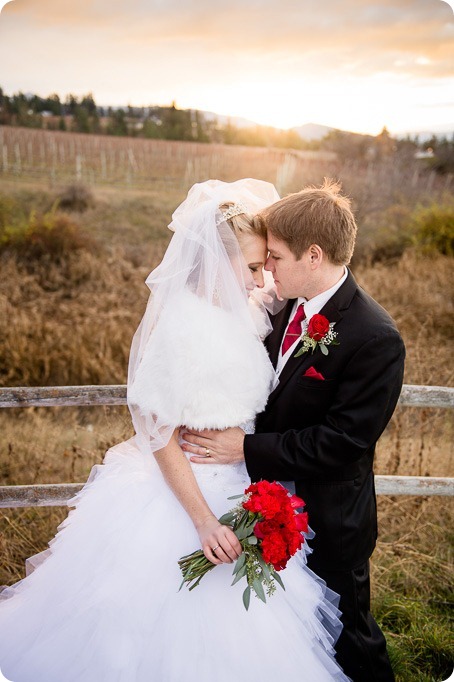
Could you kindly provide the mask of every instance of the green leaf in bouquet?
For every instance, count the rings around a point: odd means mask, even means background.
[[[243,577],[246,575],[247,571],[247,566],[245,565],[241,568],[240,568],[235,577],[231,585],[233,586],[237,582]]]
[[[250,598],[251,590],[250,586],[248,585],[244,591],[243,594],[243,603],[245,607],[246,610],[248,610],[250,602]]]
[[[272,574],[273,578],[278,582],[281,587],[285,590],[285,587],[283,582],[281,578],[276,571],[273,571]]]
[[[253,545],[257,545],[258,541],[257,537],[255,535],[251,535],[251,536],[247,538],[247,540],[248,544]]]
[[[239,499],[243,497],[244,497],[244,493],[237,495],[228,497],[227,499],[232,500]]]
[[[245,525],[245,529],[248,530],[249,533],[252,533],[254,528],[256,524],[256,519],[254,518],[249,522]]]
[[[234,567],[233,574],[237,573],[243,566],[245,564],[246,558],[246,554],[243,552],[239,557],[236,562]]]
[[[319,344],[321,352],[325,355],[328,355],[328,348],[323,344],[321,343]]]
[[[235,534],[239,540],[244,540],[249,537],[250,532],[250,528],[246,527],[241,527],[234,530]]]
[[[235,514],[231,512],[227,512],[219,518],[219,522],[224,525],[229,525],[233,522],[235,518]]]
[[[259,598],[265,603],[266,603],[266,599],[265,595],[261,581],[257,578],[256,577],[253,581],[252,585],[254,590]]]
[[[263,557],[259,551],[258,555],[258,559],[264,575],[267,581],[271,581],[271,573],[269,567],[264,560]]]

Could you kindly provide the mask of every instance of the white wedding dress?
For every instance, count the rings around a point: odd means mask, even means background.
[[[142,454],[134,437],[109,449],[102,464],[94,466],[85,487],[67,503],[72,507],[46,550],[27,561],[32,570],[27,577],[0,593],[0,671],[12,682],[215,682],[280,680],[315,682],[347,681],[334,659],[333,642],[340,632],[339,612],[334,604],[335,597],[306,566],[306,543],[280,574],[286,589],[280,589],[264,603],[254,597],[247,612],[241,598],[246,584],[243,579],[231,587],[233,564],[216,566],[192,592],[182,587],[178,559],[201,546],[195,528],[164,479],[154,457]],[[188,395],[183,424],[197,428],[213,426],[254,414],[265,405],[269,361],[261,344],[229,318],[228,313],[208,307],[190,294],[182,302],[177,325],[173,316],[163,316],[142,361],[148,377],[154,372],[155,395],[146,394],[139,375],[130,395],[138,402],[148,401],[144,409],[154,409],[161,400],[163,410],[172,411],[176,396]],[[240,494],[251,483],[244,465],[191,465],[199,485],[213,512],[219,517],[237,503],[226,498]],[[249,418],[242,425],[251,433],[254,424]],[[160,331],[168,343],[159,342]],[[209,336],[215,322],[216,336]]]

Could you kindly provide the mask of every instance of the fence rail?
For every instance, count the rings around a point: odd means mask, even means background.
[[[80,483],[64,483],[60,484],[47,484],[4,486],[0,486],[0,508],[12,508],[54,506],[65,506],[70,499],[83,488],[84,484]],[[453,496],[454,492],[454,478],[419,477],[413,476],[396,476],[376,475],[375,479],[376,491],[379,495]]]
[[[114,385],[92,386],[85,386],[39,387],[0,387],[0,408],[40,406],[42,407],[63,406],[126,405],[126,385]],[[0,508],[13,508],[51,506],[65,506],[70,499],[84,487],[83,483],[62,483],[56,484],[14,485],[0,486]],[[454,478],[376,475],[375,479],[377,495],[385,495],[450,496],[454,496]],[[399,400],[399,406],[439,408],[454,408],[454,388],[439,386],[404,385]]]
[[[0,387],[0,408],[40,406],[44,407],[57,406],[125,405],[126,405],[126,385],[84,385],[82,386],[30,387]],[[439,386],[432,386],[410,385],[404,384],[399,400],[399,406],[443,408],[454,408],[454,388]]]

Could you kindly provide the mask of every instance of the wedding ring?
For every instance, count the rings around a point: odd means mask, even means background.
[[[210,450],[207,448],[205,448],[205,457],[211,457]]]
[[[219,545],[215,546],[217,547],[212,548],[213,553],[214,552],[221,546]]]

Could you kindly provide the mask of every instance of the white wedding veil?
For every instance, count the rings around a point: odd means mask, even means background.
[[[161,366],[159,372],[149,369],[143,357],[153,355],[153,364],[159,366],[159,357],[171,340],[159,331],[170,327],[163,322],[171,320],[176,324],[186,296],[191,295],[207,305],[227,312],[246,329],[258,336],[248,302],[248,291],[254,286],[252,276],[242,255],[237,238],[218,206],[230,202],[241,205],[247,213],[254,215],[280,198],[272,183],[248,178],[230,183],[212,180],[196,184],[190,189],[187,197],[175,211],[169,227],[174,233],[161,263],[146,279],[150,294],[145,313],[132,341],[128,371],[127,401],[136,433],[135,440],[138,447],[145,454],[153,453],[167,444],[175,428],[181,425],[180,416],[188,397],[185,392],[172,384],[172,372]],[[166,400],[152,402],[156,407],[150,409],[145,396],[157,391],[157,382],[162,396],[167,395]],[[201,343],[214,330],[204,328]],[[173,362],[171,357],[161,362],[170,368]],[[171,410],[159,406],[169,404],[170,395]],[[178,349],[178,354],[186,352],[184,347]],[[188,362],[193,362],[193,358],[188,356]],[[204,351],[201,344],[200,355]]]

